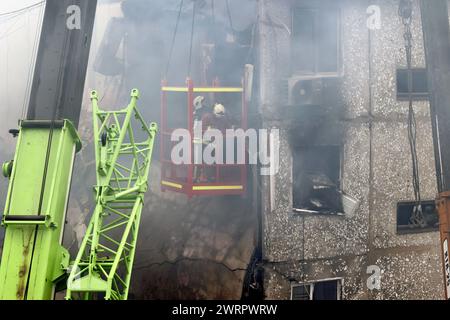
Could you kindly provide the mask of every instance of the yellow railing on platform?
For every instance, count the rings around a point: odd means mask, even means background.
[[[200,93],[239,93],[243,92],[243,88],[235,87],[195,87],[197,88],[193,88],[193,92]],[[161,88],[161,90],[167,92],[188,92],[188,88],[186,87],[172,87],[166,86]]]

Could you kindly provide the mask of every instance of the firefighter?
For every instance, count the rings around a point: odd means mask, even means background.
[[[193,122],[194,135],[193,140],[194,148],[194,164],[197,164],[195,160],[197,159],[201,159],[201,155],[203,151],[203,142],[201,137],[199,138],[195,136],[195,134],[198,130],[202,130],[201,122],[203,114],[205,111],[204,105],[205,97],[203,96],[197,96],[193,101],[194,110],[193,112],[194,124]],[[195,165],[193,174],[194,178],[194,182],[200,182],[202,176],[203,176],[202,171],[203,173],[202,167],[198,165]]]
[[[226,113],[225,107],[221,103],[216,103],[213,108],[213,112],[208,112],[202,116],[202,122],[203,132],[209,129],[219,129],[225,137],[226,129],[232,128],[231,120]]]
[[[200,122],[205,111],[204,105],[205,97],[203,96],[198,96],[193,100],[194,112],[193,110],[194,125],[194,129],[198,127],[200,124]]]
[[[203,135],[207,130],[216,129],[222,133],[224,138],[226,138],[226,130],[233,128],[231,121],[228,115],[224,106],[219,103],[215,103],[212,109],[212,112],[208,112],[203,115],[201,119],[202,123],[202,131]],[[201,182],[215,182],[215,175],[216,171],[214,167],[208,167],[202,170],[199,178]],[[215,143],[214,142],[203,139],[202,144],[203,146]],[[225,149],[223,152],[224,159],[225,157]]]

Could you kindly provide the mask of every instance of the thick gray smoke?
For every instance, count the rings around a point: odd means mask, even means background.
[[[163,78],[171,85],[182,86],[189,75],[197,85],[211,85],[216,76],[223,86],[240,86],[245,63],[252,63],[255,53],[253,48],[256,17],[256,0],[195,0],[184,0],[175,40],[174,33],[180,6],[180,0],[136,0],[114,1],[99,0],[86,82],[85,102],[79,130],[83,143],[83,149],[76,159],[67,219],[64,244],[74,255],[85,232],[93,205],[92,187],[95,176],[95,161],[91,143],[92,135],[88,90],[97,89],[102,99],[100,103],[103,109],[123,107],[129,100],[129,92],[133,87],[141,90],[140,108],[146,120],[160,122],[160,85]],[[134,292],[140,297],[154,298],[169,297],[239,298],[244,272],[234,273],[227,269],[245,269],[253,250],[254,219],[248,205],[251,201],[238,198],[203,198],[189,200],[183,195],[171,193],[161,194],[159,188],[158,146],[156,146],[151,175],[151,191],[146,197],[146,204],[143,214],[139,247],[136,257],[136,273],[133,277],[138,285]],[[7,134],[7,130],[16,126],[27,103],[36,49],[43,6],[5,21],[0,17],[0,142],[0,162],[11,159],[16,141]],[[12,11],[39,2],[28,0],[2,0],[0,6],[0,12]],[[0,179],[0,210],[6,197],[7,179]],[[156,293],[143,287],[163,281],[167,288]],[[172,112],[173,122],[187,122],[186,112]],[[186,97],[176,97],[171,103],[185,109]],[[194,33],[191,32],[194,4],[195,8]],[[234,203],[235,212],[229,213],[230,201]],[[189,270],[197,270],[187,282]],[[217,279],[206,279],[205,275],[217,275]],[[180,261],[178,266],[169,261]]]
[[[133,87],[139,87],[142,93],[141,104],[145,106],[145,115],[152,119],[159,119],[159,91],[161,79],[166,79],[171,85],[183,85],[188,75],[199,85],[211,84],[217,76],[222,84],[231,85],[239,85],[243,69],[243,65],[251,60],[252,56],[251,44],[255,19],[255,1],[229,1],[227,6],[225,1],[184,1],[176,34],[175,29],[181,1],[176,0],[166,1],[127,0],[120,3],[121,17],[110,18],[94,59],[93,71],[108,76],[121,76],[119,100],[123,103],[127,102],[129,90]],[[195,9],[194,29],[192,34],[192,24],[194,5]]]
[[[170,85],[183,86],[187,77],[191,77],[197,85],[211,85],[216,76],[222,85],[240,86],[245,64],[252,62],[255,53],[252,47],[256,17],[256,1],[229,0],[228,8],[225,0],[196,1],[194,33],[191,33],[194,2],[184,0],[175,40],[174,31],[179,11],[180,0],[162,1],[127,0],[108,5],[101,1],[98,10],[99,21],[97,27],[103,26],[102,31],[94,30],[96,34],[91,57],[88,87],[98,89],[103,98],[101,104],[103,108],[123,106],[128,101],[130,89],[136,87],[141,90],[140,109],[147,121],[160,121],[160,85],[162,79],[166,79]],[[228,269],[245,269],[250,260],[254,247],[253,239],[256,223],[250,206],[251,198],[200,197],[191,199],[182,194],[160,191],[159,140],[155,149],[150,176],[150,191],[146,196],[136,256],[133,293],[139,298],[240,298],[244,272],[234,273]],[[69,213],[69,225],[65,243],[74,252],[88,222],[92,196],[89,191],[94,175],[91,146],[85,143],[85,148],[77,159]],[[182,94],[169,98],[169,116],[174,128],[187,126],[186,95]],[[90,117],[81,126],[91,127]],[[221,100],[230,111],[233,104]],[[189,59],[192,38],[192,55]],[[209,105],[214,102],[207,96]],[[230,212],[230,202],[235,209]],[[173,50],[168,65],[172,44]],[[214,1],[214,15],[211,5]]]

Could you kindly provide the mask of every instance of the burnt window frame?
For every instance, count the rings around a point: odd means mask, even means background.
[[[396,202],[396,231],[397,235],[407,235],[424,233],[437,232],[439,231],[439,225],[435,226],[427,226],[422,228],[420,227],[410,227],[405,224],[399,224],[399,210],[400,206],[412,206],[416,202],[409,200],[409,201],[405,200]],[[422,200],[421,203],[427,205],[432,204],[436,205],[435,200]],[[437,214],[437,207],[436,209],[436,216]]]
[[[292,73],[292,76],[312,76],[310,75],[319,76],[343,76],[343,53],[342,49],[343,45],[342,22],[342,11],[339,5],[331,1],[323,3],[310,5],[296,5],[292,7],[291,14],[291,20],[290,27],[291,25],[290,44],[290,61]],[[294,46],[294,30],[296,14],[300,10],[311,11],[313,14],[314,24],[313,29],[316,30],[317,26],[320,22],[320,19],[316,13],[326,10],[332,10],[336,12],[336,24],[337,22],[336,31],[336,71],[319,71],[319,61],[320,59],[317,53],[318,51],[319,43],[314,40],[314,67],[312,71],[308,70],[298,70],[295,66],[294,59],[295,61]],[[314,31],[313,39],[317,39],[316,31]]]
[[[343,186],[343,181],[344,145],[330,144],[323,144],[319,145],[312,145],[296,146],[291,149],[292,161],[292,168],[291,172],[292,180],[291,191],[292,197],[291,210],[293,214],[300,215],[313,215],[336,216],[343,216],[346,214],[344,212],[336,213],[331,213],[324,210],[321,211],[311,210],[304,208],[297,208],[295,205],[295,191],[296,193],[295,182],[296,177],[294,174],[295,160],[296,154],[305,149],[314,148],[337,148],[338,158],[338,171],[339,169],[336,185],[338,190],[342,192]]]
[[[290,296],[290,300],[293,301],[326,301],[323,299],[314,299],[314,289],[317,284],[321,284],[329,282],[336,282],[336,291],[337,289],[336,296],[336,300],[328,300],[331,301],[337,301],[342,300],[342,296],[344,284],[344,278],[332,278],[328,279],[323,279],[315,281],[307,282],[301,282],[299,283],[295,282],[291,282]],[[294,299],[294,288],[296,288],[297,287],[309,287],[309,299]]]
[[[425,101],[429,100],[430,96],[430,87],[428,81],[427,73],[427,69],[425,68],[412,68],[410,73],[419,72],[423,72],[424,74],[426,84],[427,88],[427,91],[419,91],[415,92],[413,87],[412,98],[415,101]],[[397,68],[396,71],[395,84],[396,92],[396,96],[398,101],[408,101],[409,99],[409,94],[406,90],[406,92],[399,92],[399,74],[400,72],[404,72],[407,78],[407,74],[410,70],[406,68]],[[413,86],[414,88],[414,83],[413,82]]]

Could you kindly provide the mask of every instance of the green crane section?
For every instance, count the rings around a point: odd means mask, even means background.
[[[92,299],[99,298],[115,300],[127,300],[144,197],[146,191],[153,147],[157,129],[156,123],[146,124],[136,106],[139,95],[138,89],[133,89],[131,93],[131,100],[127,108],[117,111],[104,111],[99,109],[97,92],[93,91],[91,97],[93,108],[93,118],[97,184],[94,188],[96,205],[90,222],[76,258],[72,266],[67,285],[66,299]],[[135,132],[134,128],[141,128]]]
[[[68,252],[60,245],[62,240],[73,163],[75,154],[81,147],[81,143],[75,129],[70,121],[53,121],[25,120],[20,122],[20,128],[14,160],[3,165],[3,174],[10,179],[4,214],[2,220],[2,225],[6,228],[0,269],[0,300],[49,299],[53,297],[55,283],[65,275],[69,262]]]

